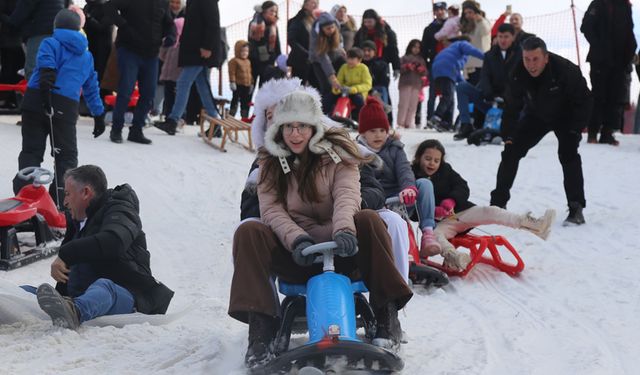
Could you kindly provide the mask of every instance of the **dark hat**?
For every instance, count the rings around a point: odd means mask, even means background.
[[[482,12],[480,8],[480,4],[475,1],[469,0],[463,2],[462,7],[463,10],[467,9],[471,9],[474,13],[479,14]]]
[[[67,29],[79,31],[81,26],[81,20],[79,15],[75,12],[71,10],[67,9],[61,9],[56,15],[54,21],[54,29]]]
[[[371,49],[375,51],[377,50],[377,48],[375,42],[370,40],[367,40],[362,43],[362,49],[367,49],[365,48]]]
[[[379,99],[373,96],[369,96],[366,101],[365,105],[361,109],[359,115],[359,121],[358,132],[361,134],[373,129],[382,128],[389,132],[390,126],[387,115],[381,102]]]
[[[435,2],[433,5],[433,9],[434,11],[438,9],[447,9],[447,3],[445,2]]]

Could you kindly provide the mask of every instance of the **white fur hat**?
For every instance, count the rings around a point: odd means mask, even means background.
[[[302,81],[298,78],[285,78],[281,79],[273,79],[266,82],[259,89],[255,97],[254,104],[254,111],[255,117],[252,122],[252,140],[257,150],[265,144],[265,134],[267,127],[267,120],[265,113],[268,108],[277,104],[284,97],[295,91],[304,91],[315,97],[318,101],[322,100],[317,90],[311,87],[302,85]],[[341,127],[342,125],[325,116],[323,122],[329,127]]]
[[[274,110],[273,123],[266,131],[265,136],[265,142],[264,146],[271,155],[279,157],[285,173],[289,170],[285,157],[292,155],[283,142],[276,142],[275,137],[282,125],[295,122],[304,123],[315,127],[315,133],[309,141],[308,149],[312,152],[318,154],[328,153],[337,164],[341,159],[332,148],[332,144],[324,139],[325,127],[332,125],[325,122],[327,118],[323,113],[319,96],[312,93],[307,90],[302,89],[293,92],[287,95],[279,101]]]

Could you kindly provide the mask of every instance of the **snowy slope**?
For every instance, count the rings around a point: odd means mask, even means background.
[[[549,242],[544,242],[528,233],[497,227],[483,228],[492,233],[506,235],[522,256],[527,268],[515,279],[485,266],[478,266],[465,279],[453,278],[451,284],[442,290],[414,289],[416,294],[400,317],[411,342],[402,348],[406,374],[634,374],[640,364],[640,347],[635,341],[640,331],[640,277],[637,272],[638,230],[636,215],[640,211],[638,165],[640,161],[640,136],[620,136],[621,147],[582,144],[581,150],[584,166],[588,204],[585,227],[564,228],[559,225],[566,214],[561,169],[556,157],[557,141],[549,135],[522,161],[509,209],[520,213],[530,209],[539,215],[549,206],[560,212]],[[226,315],[229,287],[232,274],[231,253],[232,234],[239,217],[239,201],[244,179],[253,155],[232,144],[225,155],[205,144],[195,136],[195,127],[172,138],[152,128],[145,132],[155,142],[151,147],[128,143],[113,145],[106,134],[94,141],[90,121],[84,119],[78,127],[80,162],[102,165],[111,185],[128,182],[135,188],[141,200],[142,217],[156,276],[177,292],[169,311],[175,313],[195,304],[199,307],[181,319],[164,326],[133,325],[122,328],[83,327],[77,332],[52,327],[48,321],[0,326],[0,374],[242,374],[247,328]],[[500,157],[499,146],[476,147],[452,141],[452,135],[423,131],[404,132],[403,138],[411,159],[417,143],[431,136],[444,141],[450,162],[469,181],[474,203],[487,204]],[[9,197],[21,142],[20,128],[14,125],[18,117],[4,116],[0,120],[0,196]],[[48,259],[21,269],[0,273],[0,279],[19,285],[50,282]]]

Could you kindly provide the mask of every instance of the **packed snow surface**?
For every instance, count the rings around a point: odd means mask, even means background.
[[[414,286],[415,295],[399,317],[410,341],[401,350],[407,374],[635,374],[640,365],[640,347],[636,341],[640,331],[640,277],[638,271],[638,237],[640,136],[620,136],[620,147],[582,143],[580,150],[583,162],[587,200],[586,226],[561,227],[567,208],[555,136],[550,134],[522,160],[509,205],[511,211],[542,214],[546,208],[555,208],[559,213],[547,243],[526,232],[493,226],[481,228],[489,233],[505,235],[521,255],[527,267],[519,277],[511,277],[485,265],[476,266],[466,278],[452,278],[450,285],[438,290]],[[233,232],[239,221],[240,192],[254,155],[232,143],[224,154],[200,141],[193,126],[173,137],[151,128],[144,131],[154,142],[149,147],[124,141],[120,146],[108,141],[108,132],[93,140],[91,120],[83,119],[78,126],[79,163],[100,165],[106,172],[110,186],[127,182],[137,191],[154,274],[176,292],[168,313],[186,315],[164,325],[134,324],[122,328],[83,326],[77,331],[56,328],[37,311],[16,303],[13,312],[23,313],[25,322],[0,325],[0,374],[244,374],[243,358],[247,342],[247,327],[226,315],[232,270],[231,251]],[[494,146],[476,147],[452,140],[452,134],[422,130],[401,132],[410,159],[418,143],[427,138],[441,139],[447,150],[447,159],[469,183],[472,202],[486,206],[493,185],[502,147]],[[0,197],[11,197],[11,181],[16,171],[21,138],[16,116],[4,116],[0,118]],[[0,273],[3,298],[0,312],[10,317],[13,311],[9,301],[29,298],[13,285],[53,282],[49,275],[50,258],[16,270]],[[51,167],[51,158],[47,153],[43,166]]]

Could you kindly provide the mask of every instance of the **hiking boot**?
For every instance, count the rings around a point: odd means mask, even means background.
[[[422,234],[420,252],[420,256],[425,258],[429,256],[439,254],[441,251],[441,247],[434,235],[432,228],[426,228],[422,230]]]
[[[398,319],[398,310],[395,302],[390,302],[376,311],[375,314],[377,325],[376,333],[372,341],[373,345],[390,350],[396,350],[399,348],[402,338],[402,331],[400,323]]]
[[[165,132],[170,135],[174,135],[176,134],[176,130],[178,125],[176,121],[170,118],[166,118],[164,122],[157,122],[153,124],[154,126],[155,127]]]
[[[563,224],[565,226],[576,225],[580,225],[585,224],[585,220],[582,212],[584,207],[578,202],[568,202],[569,209],[569,213]]]
[[[110,132],[110,139],[113,143],[117,143],[119,144],[123,142],[122,134],[122,130],[117,130],[113,128],[112,128]]]
[[[151,144],[152,142],[151,140],[145,137],[143,133],[141,128],[135,127],[132,126],[129,130],[129,132],[127,140],[133,142],[143,144]]]
[[[440,125],[440,124],[442,120],[436,114],[429,119],[427,121],[427,127],[435,129],[437,129],[437,126]]]
[[[443,264],[446,268],[458,271],[462,271],[466,269],[471,260],[469,254],[461,252],[452,247],[446,247],[442,250],[441,255],[443,256],[444,260]]]
[[[43,284],[38,287],[36,294],[38,303],[41,309],[51,317],[53,325],[74,330],[78,328],[80,324],[80,314],[74,303],[72,298],[62,296],[56,291],[54,287],[48,284]]]
[[[277,319],[264,314],[249,312],[249,327],[248,348],[245,357],[245,365],[250,368],[263,364],[268,361],[271,355],[271,346],[276,334],[278,328]]]
[[[551,230],[551,226],[555,220],[556,212],[552,209],[548,209],[542,217],[538,218],[533,217],[530,212],[525,215],[521,218],[520,228],[527,230],[544,240],[547,240]]]
[[[463,123],[460,127],[459,132],[455,134],[453,138],[457,141],[465,139],[474,131],[474,127],[471,124],[467,123]]]

